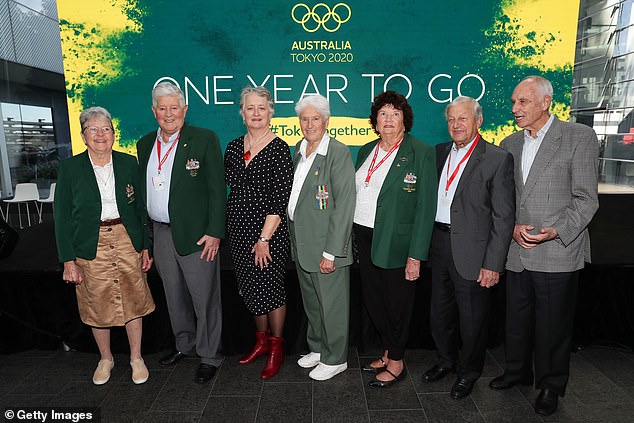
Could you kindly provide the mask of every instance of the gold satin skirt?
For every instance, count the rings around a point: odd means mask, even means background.
[[[76,292],[80,317],[85,324],[96,327],[124,326],[127,322],[150,313],[156,308],[147,283],[147,275],[141,271],[142,263],[141,254],[135,250],[123,224],[116,225],[100,227],[96,258],[92,260],[77,258],[76,262],[82,273],[83,283],[76,286]]]

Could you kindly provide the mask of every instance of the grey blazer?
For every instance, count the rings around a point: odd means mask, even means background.
[[[590,262],[590,241],[587,227],[598,207],[598,164],[599,144],[593,128],[580,124],[563,122],[555,117],[539,148],[525,184],[523,182],[521,167],[524,138],[524,131],[519,131],[502,140],[501,147],[512,154],[515,160],[516,210],[516,224],[528,224],[534,226],[536,231],[545,227],[552,227],[559,233],[557,238],[530,249],[521,248],[515,241],[511,241],[506,268],[512,271],[519,272],[525,270],[544,272],[570,272],[584,268],[584,262]]]
[[[503,150],[481,139],[476,146],[461,175],[451,206],[451,241],[453,261],[461,277],[470,280],[477,280],[481,268],[499,272],[503,271],[514,226],[515,210],[515,195],[513,175],[513,157]],[[437,166],[439,174],[445,169],[445,163],[453,143],[449,142],[437,145]]]

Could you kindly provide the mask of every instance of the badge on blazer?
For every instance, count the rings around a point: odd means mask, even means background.
[[[126,192],[127,200],[129,204],[135,201],[135,193],[133,185],[128,183],[126,186]]]
[[[317,185],[316,188],[316,198],[318,206],[320,210],[324,210],[328,208],[329,193],[328,190],[327,185]]]
[[[199,168],[200,168],[200,164],[198,160],[194,158],[191,158],[187,160],[185,168],[190,172],[190,176],[194,177],[197,176]]]
[[[401,163],[403,163],[403,165],[406,165],[408,161],[408,158],[403,156],[401,157],[399,157],[396,164],[396,167],[401,167]]]
[[[412,172],[408,172],[405,177],[403,181],[405,185],[402,189],[406,191],[409,192],[415,191],[416,188],[415,185],[417,181],[417,176]]]

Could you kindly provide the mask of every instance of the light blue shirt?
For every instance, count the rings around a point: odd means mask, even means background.
[[[524,141],[523,145],[521,165],[523,182],[525,184],[535,158],[543,140],[554,119],[554,115],[550,115],[550,117],[543,127],[537,132],[537,137],[533,138],[528,130],[524,130]]]
[[[438,194],[437,211],[435,221],[447,224],[451,224],[451,205],[462,174],[470,158],[467,158],[461,165],[456,175],[448,189],[446,189],[448,180],[462,159],[465,157],[477,135],[472,141],[461,148],[457,149],[456,144],[452,142],[452,147],[441,172],[438,190]]]
[[[168,204],[169,206],[169,196],[171,177],[175,154],[178,147],[176,145],[171,151],[162,165],[160,174],[164,177],[163,186],[160,190],[155,187],[154,179],[159,176],[158,167],[159,162],[157,148],[157,143],[155,142],[150,155],[147,168],[146,186],[147,190],[147,209],[149,217],[155,221],[165,223],[170,223]],[[160,127],[157,131],[157,137],[161,143],[161,159],[165,156],[167,152],[179,136],[180,131],[172,135],[165,143],[160,134]]]

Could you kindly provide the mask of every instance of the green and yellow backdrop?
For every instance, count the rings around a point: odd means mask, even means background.
[[[448,101],[460,94],[478,98],[484,109],[483,136],[496,143],[517,129],[512,121],[510,98],[514,85],[525,76],[539,73],[552,81],[555,91],[553,111],[562,119],[568,119],[579,0],[446,0],[442,2],[393,0],[306,1],[300,2],[274,0],[256,2],[251,0],[214,1],[132,0],[58,0],[73,153],[84,151],[77,117],[82,109],[95,105],[106,107],[112,113],[118,134],[116,149],[131,152],[140,136],[157,126],[150,109],[152,87],[162,80],[173,81],[185,91],[189,105],[188,122],[213,129],[219,134],[223,146],[244,132],[238,106],[240,89],[248,85],[264,85],[273,93],[277,105],[271,128],[292,146],[302,138],[293,105],[304,95],[319,93],[330,99],[332,116],[329,129],[338,139],[354,147],[376,138],[367,121],[373,97],[387,88],[406,94],[415,114],[413,134],[432,145],[449,140],[442,112]]]

